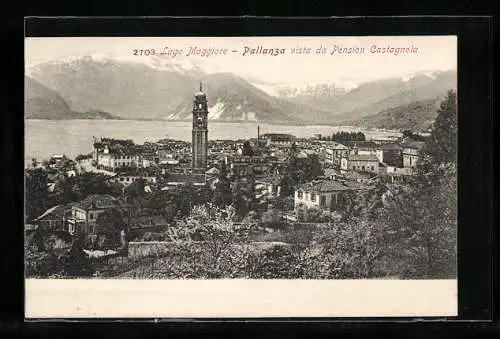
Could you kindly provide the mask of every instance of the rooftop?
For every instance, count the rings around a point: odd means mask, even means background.
[[[332,141],[328,141],[325,143],[325,147],[327,148],[336,149],[347,149],[349,148],[345,145],[338,142]]]
[[[379,146],[379,149],[384,150],[400,150],[401,148],[401,146],[399,144],[395,143],[386,143]]]
[[[408,140],[404,140],[401,144],[401,147],[405,148],[420,149],[418,150],[422,149],[425,144],[425,142],[423,141],[417,141],[409,139],[406,139]]]
[[[58,217],[62,217],[64,215],[65,207],[64,205],[57,205],[52,207],[47,210],[41,215],[34,220],[40,220],[48,216]]]
[[[358,183],[350,182],[346,181],[344,182],[332,180],[318,180],[314,181],[300,185],[298,189],[306,191],[329,192],[340,191],[357,190],[363,188]]]
[[[353,148],[377,148],[378,146],[375,142],[371,141],[342,141],[342,144],[348,147]]]
[[[106,194],[95,194],[91,195],[75,204],[74,206],[86,210],[93,209],[117,207],[121,205],[117,199],[110,195]]]

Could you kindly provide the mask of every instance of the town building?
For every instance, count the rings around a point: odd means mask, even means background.
[[[343,141],[342,144],[346,146],[350,149],[350,154],[361,155],[375,155],[377,150],[378,146],[375,142],[371,141]]]
[[[381,163],[383,163],[389,166],[398,167],[402,167],[403,163],[402,152],[402,148],[399,144],[395,143],[386,143],[381,145],[377,148],[376,153],[377,157]]]
[[[403,167],[411,168],[416,166],[421,154],[421,152],[426,142],[420,141],[416,141],[408,139],[409,140],[405,140],[401,143],[402,151],[403,163]]]
[[[349,152],[349,148],[346,146],[340,143],[336,142],[328,142],[322,147],[324,147],[325,159],[325,163],[331,165],[335,165],[340,166],[341,159],[348,156]]]
[[[106,138],[98,139],[94,137],[93,152],[93,161],[98,169],[102,169],[108,171],[115,172],[121,169],[136,168],[145,168],[150,167],[153,159],[148,159],[148,157],[142,154],[143,150],[141,146],[134,144],[132,140],[125,140]]]
[[[97,222],[99,215],[110,209],[119,209],[127,213],[131,207],[127,205],[110,195],[104,194],[95,194],[89,196],[83,200],[72,205],[67,217],[67,221],[68,225],[67,230],[70,234],[81,234],[87,237],[95,235],[99,232]]]
[[[361,172],[365,172],[378,173],[379,171],[379,160],[375,154],[349,154],[347,158],[341,158],[341,169],[345,171],[349,170]]]
[[[386,169],[387,178],[390,183],[403,183],[407,181],[409,177],[413,175],[413,169],[410,167],[402,167],[387,166]]]
[[[33,220],[33,224],[37,229],[50,230],[64,230],[64,222],[65,212],[67,207],[64,205],[57,205],[50,208],[37,218]]]
[[[296,210],[302,207],[309,208],[316,208],[328,211],[336,211],[347,199],[346,193],[360,190],[364,188],[363,186],[355,182],[331,180],[324,179],[322,180],[317,180],[300,185],[295,191],[294,196],[294,205]]]
[[[281,195],[281,183],[282,177],[278,175],[271,175],[271,176],[255,179],[255,190],[257,199],[268,199],[282,196]]]
[[[286,146],[290,146],[296,141],[296,137],[292,135],[288,134],[270,133],[266,133],[268,134],[264,134],[259,138],[266,140],[267,140],[266,146],[275,145]]]

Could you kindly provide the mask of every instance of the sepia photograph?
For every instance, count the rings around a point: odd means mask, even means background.
[[[25,278],[31,281],[75,280],[88,282],[157,280],[188,281],[210,280],[230,286],[231,282],[263,280],[341,281],[346,280],[374,281],[457,280],[457,36],[348,36],[342,37],[129,37],[25,38],[25,147],[24,152],[25,203],[24,237]]]

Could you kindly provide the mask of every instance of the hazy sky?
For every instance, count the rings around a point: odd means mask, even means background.
[[[188,57],[194,63],[209,71],[224,71],[258,79],[269,83],[323,81],[363,81],[394,76],[401,76],[414,72],[430,70],[448,70],[457,68],[457,40],[455,36],[438,36],[368,37],[242,37],[220,38],[163,38],[159,37],[137,38],[80,37],[74,38],[33,38],[25,39],[25,62],[27,66],[46,61],[90,54],[103,54],[116,58],[145,62],[148,56],[133,56],[133,49],[154,49],[156,55],[165,50],[183,49],[182,56],[161,56],[182,62],[193,45],[202,49],[210,48],[227,49],[227,55],[200,56]],[[259,47],[270,49],[285,49],[285,53],[276,56],[252,54],[242,55],[246,46],[251,49]],[[407,48],[412,52],[396,55],[389,53],[372,53],[376,50],[386,47],[399,48]],[[335,46],[339,48],[364,48],[364,53],[338,54],[330,55]],[[297,47],[310,47],[310,54],[292,54],[291,49]],[[317,54],[316,50],[321,46],[327,49],[325,54]]]

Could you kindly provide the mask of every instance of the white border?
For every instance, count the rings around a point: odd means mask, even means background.
[[[26,279],[25,318],[216,318],[239,317],[249,318],[262,317],[383,317],[456,316],[458,311],[457,300],[457,280],[337,280],[333,281],[305,280],[96,280],[91,279],[67,280],[49,280]]]

